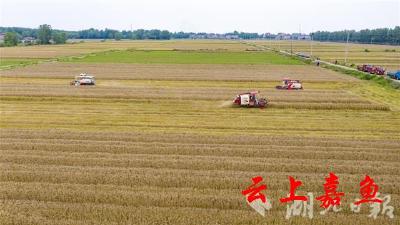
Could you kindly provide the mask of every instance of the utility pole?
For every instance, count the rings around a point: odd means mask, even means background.
[[[311,37],[310,48],[310,57],[312,57],[313,53],[313,33],[311,33]]]
[[[131,23],[130,26],[131,30],[130,28],[131,31],[131,39],[133,39],[133,27]]]
[[[345,60],[344,61],[346,66],[347,63],[348,49],[349,36],[350,34],[348,30],[347,32],[347,39],[345,49]]]
[[[280,45],[280,41],[281,41],[279,37],[278,42],[278,47],[279,53],[281,50]]]
[[[271,51],[272,49],[272,38],[269,34],[268,38],[269,42],[269,47]]]
[[[291,55],[293,55],[293,35],[291,35]]]

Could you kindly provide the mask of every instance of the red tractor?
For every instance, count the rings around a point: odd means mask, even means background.
[[[233,101],[233,105],[245,107],[264,108],[268,103],[266,99],[264,98],[257,98],[258,91],[253,91],[251,92],[243,93],[236,96],[234,100]]]
[[[373,73],[379,75],[384,75],[385,73],[385,69],[381,67],[377,67],[379,66],[375,67],[374,68],[374,69]]]
[[[360,71],[368,73],[372,73],[373,71],[373,66],[371,65],[363,64],[365,65],[361,65],[357,66],[357,69]]]
[[[385,69],[381,67],[377,66],[370,65],[364,64],[365,65],[361,65],[357,66],[357,69],[360,71],[372,74],[383,75],[385,74]]]

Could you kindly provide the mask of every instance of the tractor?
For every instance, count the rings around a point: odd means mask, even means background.
[[[377,75],[384,75],[385,73],[385,69],[381,67],[375,66],[377,67],[374,67],[373,73]]]
[[[372,74],[373,72],[373,67],[374,66],[365,64],[363,65],[358,65],[357,68],[358,70],[363,72],[370,73]]]
[[[69,83],[72,85],[78,86],[83,85],[95,85],[95,77],[87,74],[86,73],[82,73],[78,76],[76,76],[74,80]]]
[[[233,105],[236,106],[256,108],[264,108],[268,103],[266,99],[264,98],[257,98],[258,91],[254,91],[250,92],[242,93],[238,95],[237,95],[233,101]]]
[[[361,65],[357,66],[357,69],[360,71],[372,74],[380,75],[384,75],[385,73],[385,69],[381,67],[377,66],[370,65],[364,64],[365,65]]]
[[[298,90],[303,89],[303,88],[302,84],[300,80],[294,80],[286,78],[282,80],[282,85],[280,85],[276,86],[276,89],[294,90]]]

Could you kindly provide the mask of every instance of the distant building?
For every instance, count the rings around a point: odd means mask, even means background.
[[[28,45],[36,44],[37,41],[36,38],[32,37],[24,37],[21,41],[23,44]]]
[[[296,33],[288,34],[284,33],[280,33],[274,38],[277,40],[311,40],[311,36],[307,34]]]
[[[296,33],[294,33],[291,35],[293,40],[311,40],[311,36],[306,34]]]
[[[225,34],[225,39],[239,39],[239,35],[231,34]]]
[[[277,35],[270,33],[264,33],[266,34],[262,34],[262,38],[267,39],[275,39]]]
[[[5,34],[6,33],[0,33],[0,42],[4,42]]]
[[[188,37],[191,39],[206,39],[207,37],[207,35],[205,34],[192,34]]]
[[[290,34],[282,33],[278,33],[276,37],[274,38],[277,40],[289,40],[291,39],[291,35]]]

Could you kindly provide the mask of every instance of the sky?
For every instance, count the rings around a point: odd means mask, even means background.
[[[358,30],[368,28],[394,27],[400,25],[400,0],[96,0],[0,0],[0,26],[11,26],[36,28],[41,24],[50,24],[54,29],[77,30],[92,28],[102,29],[107,28],[122,30],[139,29],[165,29],[170,31],[203,32],[223,33],[235,31],[264,33],[268,32],[273,33],[283,32],[288,33],[297,32],[308,33],[319,30],[332,31],[350,29]]]

